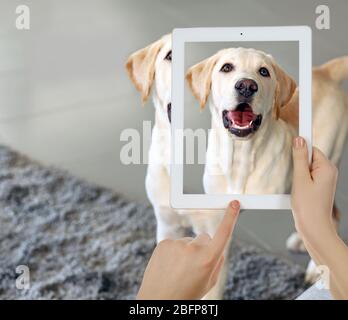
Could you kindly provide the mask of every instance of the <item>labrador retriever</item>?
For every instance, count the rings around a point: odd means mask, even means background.
[[[185,226],[186,216],[180,215],[178,211],[171,208],[169,199],[170,189],[170,140],[171,102],[171,35],[166,35],[155,42],[144,48],[137,51],[130,56],[126,63],[126,68],[129,76],[136,88],[141,94],[142,102],[145,103],[150,95],[152,87],[154,87],[152,97],[155,108],[155,121],[152,132],[152,138],[149,153],[148,165],[145,183],[147,195],[154,209],[157,223],[157,230],[156,237],[158,242],[164,239],[171,238],[175,239],[183,236],[183,230]]]

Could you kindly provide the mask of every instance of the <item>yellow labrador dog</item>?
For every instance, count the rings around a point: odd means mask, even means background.
[[[153,92],[152,96],[155,109],[155,121],[152,133],[152,138],[149,153],[148,166],[145,183],[147,195],[154,209],[157,223],[157,242],[169,238],[178,238],[183,236],[183,226],[185,226],[185,216],[179,215],[177,211],[171,208],[169,199],[170,191],[170,179],[169,175],[170,167],[170,131],[171,109],[171,35],[165,35],[157,41],[146,47],[132,54],[127,61],[126,66],[129,76],[136,88],[141,94],[143,104],[149,97],[153,86]]]
[[[256,49],[232,48],[223,50],[190,68],[186,77],[191,90],[202,108],[209,102],[212,130],[209,137],[203,184],[207,193],[246,193],[250,194],[285,193],[290,191],[292,170],[291,149],[292,140],[298,126],[298,90],[293,79],[282,70],[271,56]],[[313,77],[313,144],[321,148],[336,165],[341,155],[348,128],[348,97],[339,86],[339,82],[348,76],[348,58],[344,57],[330,62],[314,70]],[[288,240],[288,249],[300,250],[304,247],[296,232]],[[315,267],[312,261],[307,270],[307,280],[315,280]],[[341,124],[332,128],[332,121]],[[330,108],[330,120],[326,119]]]

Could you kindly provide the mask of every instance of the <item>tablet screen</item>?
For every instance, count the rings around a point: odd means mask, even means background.
[[[185,71],[184,108],[184,143],[183,194],[286,194],[290,193],[292,172],[291,149],[292,138],[298,134],[298,102],[294,95],[299,82],[299,41],[245,41],[241,42],[185,42]]]

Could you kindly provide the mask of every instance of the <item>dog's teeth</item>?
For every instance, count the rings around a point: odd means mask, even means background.
[[[242,126],[236,125],[232,125],[237,129],[246,129],[250,127],[250,125]]]

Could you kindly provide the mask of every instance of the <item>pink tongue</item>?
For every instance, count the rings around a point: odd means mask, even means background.
[[[244,111],[228,111],[228,112],[227,116],[230,121],[233,122],[239,126],[244,126],[248,125],[251,121],[255,119],[255,114],[250,110],[246,110]]]

